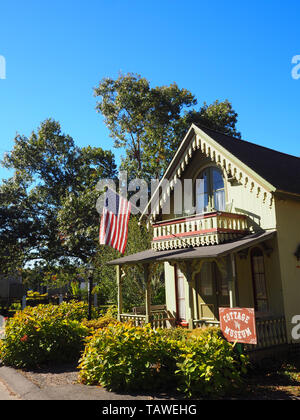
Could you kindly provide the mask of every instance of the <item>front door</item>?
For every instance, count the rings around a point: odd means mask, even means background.
[[[196,285],[198,305],[198,315],[199,319],[208,320],[219,320],[219,307],[229,307],[229,297],[228,282],[222,275],[215,262],[205,262],[202,266],[201,271],[196,276]]]

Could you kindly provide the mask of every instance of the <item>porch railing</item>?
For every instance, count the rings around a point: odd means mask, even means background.
[[[256,323],[257,345],[244,345],[244,350],[249,352],[287,343],[287,338],[285,318],[283,317],[269,317],[264,319],[256,319]],[[193,328],[199,328],[211,326],[218,326],[220,322],[211,320],[193,320]]]
[[[264,319],[256,319],[257,345],[249,345],[245,346],[245,350],[250,352],[252,351],[270,347],[287,343],[286,323],[284,317],[275,318],[275,317]]]
[[[169,328],[173,326],[175,326],[175,322],[174,318],[169,315],[166,311],[157,311],[150,314],[150,322],[151,326],[155,329],[160,328]],[[144,326],[146,323],[146,315],[138,314],[120,314],[120,321],[123,322],[129,322],[136,326]]]
[[[145,325],[146,321],[146,315],[127,314],[120,314],[119,318],[121,322],[129,322],[136,326],[141,326]]]
[[[285,319],[284,317],[271,317],[263,319],[256,319],[257,345],[244,345],[244,350],[248,352],[267,348],[278,345],[287,344],[287,337]],[[153,328],[169,328],[175,326],[175,319],[166,311],[159,311],[151,313],[150,322]],[[130,322],[136,326],[142,326],[146,324],[146,315],[126,314],[120,314],[120,321],[125,322]],[[193,328],[202,328],[212,326],[219,326],[219,321],[215,320],[193,320]]]
[[[193,320],[193,328],[199,328],[212,327],[219,326],[220,324],[220,322],[216,320]]]

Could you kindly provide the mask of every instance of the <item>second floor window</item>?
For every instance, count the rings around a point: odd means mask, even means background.
[[[199,174],[196,180],[195,196],[196,206],[196,212],[199,213],[210,212],[216,210],[221,211],[225,211],[225,192],[223,176],[221,171],[214,167],[208,167]]]

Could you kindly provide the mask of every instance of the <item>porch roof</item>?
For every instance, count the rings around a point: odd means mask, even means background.
[[[108,265],[127,265],[140,263],[145,264],[153,262],[161,262],[179,260],[184,260],[204,258],[214,258],[224,256],[232,253],[237,252],[272,238],[276,234],[276,230],[270,230],[248,235],[240,239],[234,241],[216,245],[193,247],[180,249],[157,251],[151,249],[127,256],[108,262]]]

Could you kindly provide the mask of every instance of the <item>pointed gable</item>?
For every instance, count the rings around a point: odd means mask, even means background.
[[[168,180],[169,184],[161,195],[154,193],[149,202],[143,214],[144,215],[149,211],[150,205],[154,211],[150,218],[154,220],[167,200],[178,179],[182,178],[185,170],[193,156],[195,152],[200,150],[203,156],[208,158],[226,172],[228,179],[237,181],[257,196],[265,204],[272,208],[275,191],[300,195],[300,158],[282,153],[242,140],[235,138],[207,128],[197,126],[193,124],[186,135],[175,154],[158,187],[157,192],[163,185],[163,181]]]

